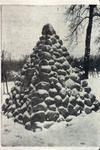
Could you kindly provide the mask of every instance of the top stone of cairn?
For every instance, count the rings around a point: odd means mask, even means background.
[[[42,35],[49,35],[47,34],[51,35],[56,34],[56,32],[51,24],[46,24],[45,26],[44,24],[42,31]]]

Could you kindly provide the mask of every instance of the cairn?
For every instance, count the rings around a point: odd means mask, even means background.
[[[67,120],[68,116],[72,115],[77,116],[84,112],[87,114],[91,113],[92,111],[96,111],[100,108],[100,104],[96,97],[91,93],[91,89],[88,85],[87,81],[81,79],[81,71],[77,68],[72,67],[69,62],[70,56],[67,50],[63,45],[63,42],[57,34],[52,25],[46,24],[42,30],[42,35],[36,45],[33,49],[33,53],[32,53],[27,61],[24,65],[18,77],[14,87],[11,90],[10,97],[5,100],[5,104],[3,104],[2,109],[3,112],[8,118],[13,117],[15,121],[25,125],[26,129],[32,130],[36,122],[46,122],[44,121],[51,122],[49,121],[58,122]]]

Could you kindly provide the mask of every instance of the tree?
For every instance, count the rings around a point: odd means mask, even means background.
[[[7,51],[3,50],[2,49],[1,56],[1,65],[2,73],[3,87],[3,94],[5,94],[5,88],[4,81],[6,85],[7,94],[9,94],[8,88],[7,77],[7,69],[8,69],[6,64],[5,63],[5,59],[7,59],[6,56],[8,56],[8,55]]]
[[[91,35],[92,31],[93,23],[98,23],[99,25],[100,18],[97,17],[100,17],[100,8],[96,5],[87,5],[89,6],[83,5],[72,5],[67,9],[66,14],[66,20],[68,21],[69,25],[70,35],[65,39],[70,40],[70,44],[75,43],[79,42],[78,41],[78,38],[79,36],[84,30],[87,24],[86,35],[85,42],[85,46],[84,63],[84,69],[85,73],[83,78],[88,78],[89,66],[90,49],[91,45]]]

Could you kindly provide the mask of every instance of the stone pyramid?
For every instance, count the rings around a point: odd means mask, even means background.
[[[42,35],[36,45],[33,49],[33,53],[32,53],[27,61],[24,65],[18,77],[14,87],[11,90],[10,97],[5,100],[5,104],[3,104],[2,109],[3,113],[8,117],[13,117],[15,121],[24,124],[26,129],[32,129],[35,123],[38,122],[52,121],[56,122],[64,121],[71,115],[77,116],[84,112],[87,114],[91,113],[92,111],[96,111],[100,108],[100,104],[96,97],[91,93],[91,89],[88,85],[87,81],[80,79],[81,75],[81,71],[77,68],[72,67],[69,62],[70,56],[67,50],[63,45],[63,42],[56,33],[54,29],[51,24],[46,24],[42,30]]]

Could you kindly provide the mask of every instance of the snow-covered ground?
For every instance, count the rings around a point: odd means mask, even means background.
[[[14,123],[12,119],[7,119],[3,114],[2,117],[2,125],[1,132],[2,146],[96,146],[100,147],[100,111],[96,112],[94,112],[88,115],[82,114],[78,117],[74,117],[73,120],[67,123],[67,122],[56,123],[48,129],[44,129],[41,131],[37,130],[37,132],[32,132],[25,129],[23,128],[25,127],[17,123]],[[96,77],[90,76],[88,82],[91,87],[93,92],[100,101],[100,76],[96,76],[98,75],[94,76]],[[12,81],[10,84],[9,82],[9,92],[10,90],[10,89],[13,85]],[[3,102],[7,95],[3,95],[2,98]]]

